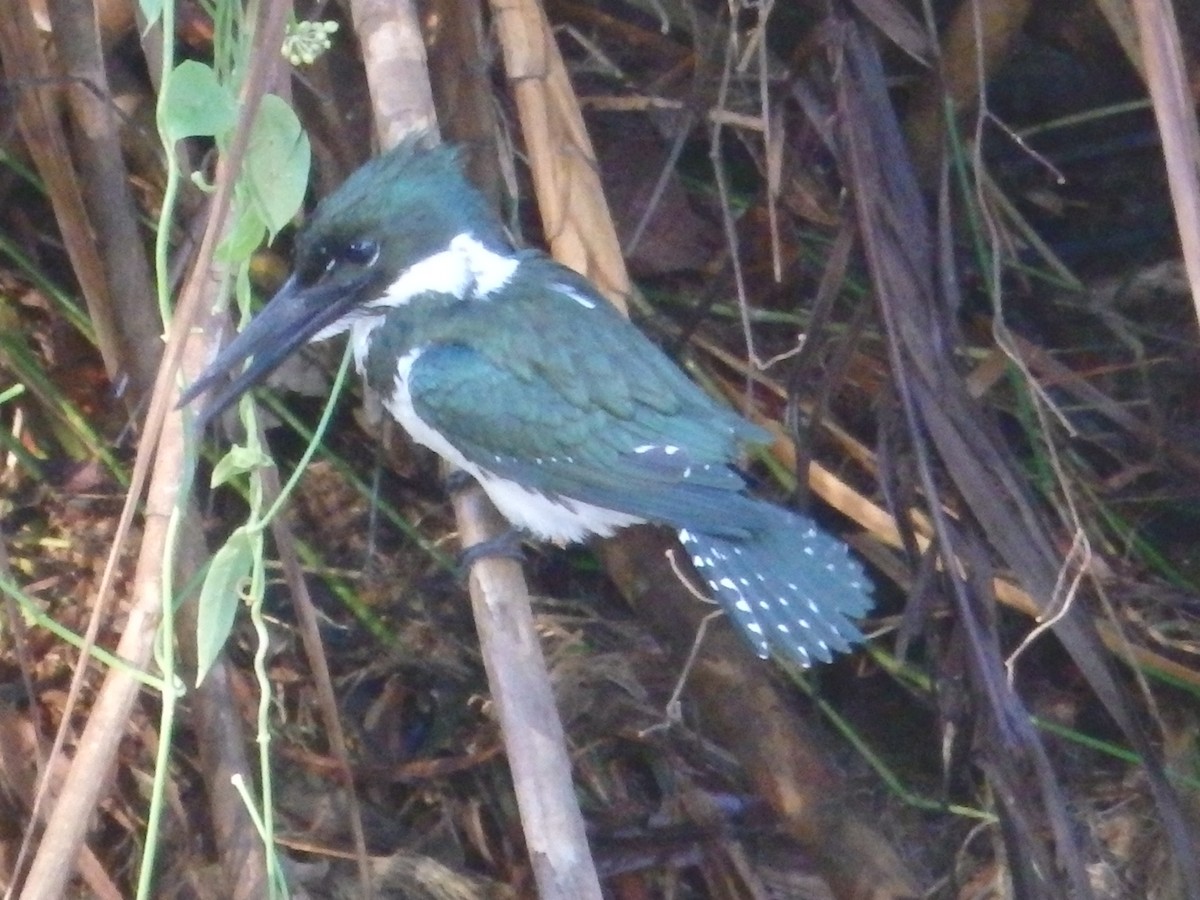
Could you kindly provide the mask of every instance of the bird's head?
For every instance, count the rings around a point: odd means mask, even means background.
[[[421,138],[411,138],[355,171],[337,190],[320,203],[296,239],[292,274],[265,307],[182,394],[181,407],[227,378],[233,378],[213,395],[203,413],[203,421],[210,420],[263,380],[303,344],[340,334],[362,317],[377,316],[431,289],[460,297],[507,276],[513,257],[502,226],[484,197],[466,180],[454,149],[428,146]],[[244,371],[237,367],[251,359]]]

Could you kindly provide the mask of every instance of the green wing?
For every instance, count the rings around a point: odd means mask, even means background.
[[[528,488],[679,526],[707,527],[731,536],[746,533],[762,515],[741,494],[744,482],[730,467],[740,443],[765,441],[766,433],[715,403],[639,331],[616,312],[579,276],[543,257],[528,256],[500,294],[468,300],[430,293],[388,312],[386,321],[372,334],[367,379],[387,397],[399,388],[408,390],[414,412],[473,463]],[[404,386],[396,385],[395,361],[417,351]]]

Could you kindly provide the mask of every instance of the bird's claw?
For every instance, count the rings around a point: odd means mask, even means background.
[[[467,472],[461,469],[455,468],[446,475],[444,481],[446,490],[452,497],[463,493],[479,484],[474,477]]]
[[[515,529],[509,529],[494,537],[474,544],[463,549],[459,558],[459,572],[464,578],[468,575],[471,568],[479,559],[494,558],[512,559],[521,562],[525,561],[521,536]]]

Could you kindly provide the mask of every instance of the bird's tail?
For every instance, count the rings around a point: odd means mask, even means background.
[[[746,537],[719,537],[684,528],[678,534],[698,573],[704,578],[724,610],[764,659],[774,650],[806,667],[817,661],[829,662],[834,652],[845,651],[864,638],[853,619],[866,613],[872,605],[870,581],[843,541],[819,528],[810,518],[759,502],[764,516],[764,526]]]

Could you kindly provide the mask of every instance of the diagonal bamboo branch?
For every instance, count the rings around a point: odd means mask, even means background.
[[[469,588],[484,662],[499,718],[532,868],[542,900],[599,900],[601,894],[571,776],[571,765],[548,674],[534,625],[527,587],[520,566],[513,560],[482,558],[472,565]],[[388,0],[354,0],[351,12],[360,37],[380,142],[387,147],[413,131],[437,132],[423,41],[413,4]],[[459,494],[454,503],[461,539],[468,547],[494,538],[506,528],[479,489]],[[542,40],[553,41],[547,30]]]
[[[232,194],[234,177],[246,147],[269,67],[278,63],[274,54],[256,54],[250,66],[237,126],[228,152],[219,162],[208,225],[192,275],[184,289],[154,386],[132,482],[113,545],[120,548],[128,532],[142,487],[148,484],[142,542],[136,567],[131,608],[117,651],[136,669],[145,669],[151,657],[163,609],[162,582],[163,560],[168,557],[169,523],[182,483],[186,480],[183,414],[170,412],[177,396],[176,375],[179,368],[194,378],[212,355],[201,336],[189,333],[204,304],[206,284]],[[142,684],[127,670],[109,670],[79,742],[79,748],[49,819],[21,895],[22,900],[55,900],[63,894],[95,808],[127,724],[129,712]],[[287,3],[272,0],[263,14],[262,41],[281,45]],[[103,604],[113,589],[116,549],[107,563],[96,603]]]
[[[1189,93],[1185,60],[1178,27],[1171,3],[1164,0],[1132,0],[1141,43],[1143,67],[1162,141],[1164,157],[1184,262],[1198,319],[1200,319],[1200,135],[1193,101]]]

